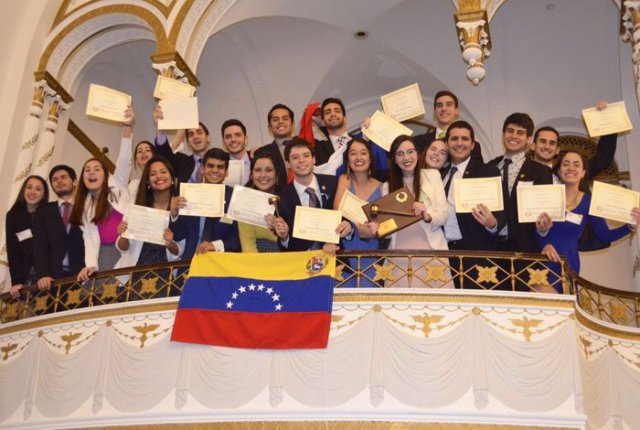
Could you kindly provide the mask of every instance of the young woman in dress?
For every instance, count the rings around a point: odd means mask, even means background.
[[[29,285],[37,281],[34,267],[33,250],[33,224],[37,208],[42,204],[47,203],[49,198],[48,187],[44,179],[39,176],[33,175],[26,178],[22,185],[15,201],[6,216],[6,225],[5,229],[8,261],[12,285],[10,291],[11,297],[16,298],[20,295],[20,291],[24,285]]]

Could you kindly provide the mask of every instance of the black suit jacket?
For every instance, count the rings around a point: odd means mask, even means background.
[[[173,152],[166,136],[156,138],[155,142],[155,146],[157,153],[167,159],[173,168],[176,176],[181,183],[188,183],[195,167],[195,162],[194,157],[180,152],[176,153]],[[164,143],[160,145],[161,141],[164,137]]]
[[[21,284],[25,283],[29,278],[29,273],[34,261],[33,256],[33,238],[30,237],[20,241],[16,233],[24,232],[29,230],[33,237],[33,228],[32,217],[27,210],[26,206],[15,206],[9,210],[6,216],[6,226],[5,231],[6,237],[7,253],[12,285]]]
[[[598,142],[596,152],[594,156],[588,160],[588,172],[587,170],[588,180],[593,180],[599,173],[607,168],[613,161],[617,146],[617,134],[611,134],[602,136],[601,136]]]
[[[413,136],[414,141],[416,145],[416,148],[419,154],[423,154],[429,144],[436,140],[436,129],[431,129],[430,131],[424,134]],[[476,141],[471,153],[471,157],[478,160],[483,162],[483,158],[480,144]]]
[[[518,252],[524,252],[539,253],[540,249],[535,236],[535,223],[518,223],[517,188],[519,183],[524,182],[530,182],[536,185],[553,184],[552,172],[550,168],[534,161],[532,159],[526,158],[518,174],[515,182],[509,196],[503,196],[505,207],[505,222],[508,226],[509,236],[513,244],[511,251]],[[492,160],[489,164],[497,167],[504,157],[500,156]],[[500,231],[504,226],[504,224],[498,227]]]
[[[50,202],[38,208],[34,223],[34,260],[36,272],[38,279],[45,276],[59,278],[63,276],[63,262],[65,255],[69,253],[69,270],[73,276],[84,267],[85,258],[84,244],[82,232],[79,227],[71,224],[68,233],[65,229],[59,207],[57,202]]]
[[[254,159],[264,155],[270,155],[274,161],[275,165],[276,173],[278,180],[278,184],[283,188],[287,183],[288,175],[288,171],[286,167],[285,161],[279,150],[278,145],[274,140],[272,143],[263,146],[257,149],[254,154]]]
[[[281,217],[288,223],[290,237],[287,248],[282,249],[292,251],[303,251],[308,250],[315,246],[322,245],[312,241],[295,238],[291,235],[293,231],[295,212],[296,206],[303,206],[292,182],[284,188],[280,196],[279,212]],[[317,174],[316,176],[321,192],[322,203],[322,208],[329,209],[333,209],[333,203],[337,186],[337,179],[333,176],[323,175]]]
[[[484,226],[477,222],[471,213],[455,213],[462,237],[458,249],[475,250],[485,250],[490,251],[496,249],[497,239],[497,232],[494,234],[490,233]],[[463,174],[463,179],[472,178],[484,178],[500,176],[500,173],[495,166],[491,166],[471,157]],[[498,212],[493,212],[499,226],[504,224],[504,213],[500,211]],[[450,186],[449,193],[453,192],[453,186]]]
[[[333,145],[330,140],[316,140],[314,148],[315,164],[319,166],[326,163],[329,159],[331,155],[335,152]]]

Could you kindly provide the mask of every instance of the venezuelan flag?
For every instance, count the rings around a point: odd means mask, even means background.
[[[335,256],[330,256],[320,251],[303,252],[250,254],[234,253],[209,253],[197,255],[193,258],[188,278],[179,302],[171,338],[174,341],[243,348],[287,349],[302,348],[326,348],[330,329],[335,267]]]

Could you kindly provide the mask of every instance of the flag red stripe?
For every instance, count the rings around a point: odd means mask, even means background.
[[[332,316],[327,312],[310,312],[264,313],[238,312],[220,311],[196,309],[177,309],[171,340],[175,341],[242,348],[286,349],[305,348],[326,348]]]

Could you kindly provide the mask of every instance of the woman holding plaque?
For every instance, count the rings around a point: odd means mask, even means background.
[[[16,298],[20,295],[20,291],[23,286],[33,284],[37,279],[34,266],[33,247],[33,224],[38,206],[48,203],[48,187],[43,177],[32,175],[25,179],[14,203],[6,215],[6,225],[5,229],[8,261],[12,285],[10,291],[11,297]]]
[[[240,222],[238,224],[240,241],[242,252],[280,252],[276,235],[273,230],[250,224]],[[274,160],[270,154],[265,153],[257,156],[252,160],[250,178],[246,186],[261,191],[271,194],[279,194],[281,187],[278,181]],[[267,222],[272,225],[275,221],[276,217],[272,215],[267,215]]]
[[[373,155],[370,143],[358,138],[354,138],[348,143],[343,156],[346,173],[339,177],[334,204],[334,209],[338,209],[345,193],[347,190],[361,200],[368,202],[372,202],[382,197],[382,183],[373,177]],[[376,258],[350,258],[348,264],[350,268],[345,270],[344,276],[347,280],[343,286],[348,287],[374,287],[372,280],[376,273],[372,267],[375,262]],[[344,242],[344,250],[349,251],[362,251],[377,250],[379,246],[379,241],[367,224],[354,223],[354,231],[352,239]],[[362,276],[359,283],[355,276],[348,279],[358,268],[361,270]]]
[[[555,168],[557,175],[565,186],[566,200],[566,218],[564,222],[552,222],[548,214],[542,214],[536,223],[537,231],[548,231],[545,237],[537,233],[537,239],[542,249],[542,253],[554,262],[560,262],[560,255],[565,256],[569,267],[577,274],[580,270],[580,262],[578,248],[580,238],[587,222],[590,223],[597,238],[602,242],[609,243],[624,237],[637,227],[640,216],[640,208],[634,208],[631,215],[636,223],[632,225],[625,225],[611,230],[603,218],[589,215],[589,210],[591,199],[586,181],[587,173],[586,169],[587,161],[583,155],[574,151],[567,151],[560,155]],[[554,285],[555,290],[549,287],[542,290],[548,292],[562,291],[562,283],[552,280],[548,283]],[[560,267],[553,265],[552,270],[559,274]]]
[[[406,186],[416,200],[413,206],[415,216],[423,216],[422,220],[392,234],[389,249],[412,250],[448,250],[442,227],[447,220],[447,204],[441,177],[438,169],[418,169],[418,155],[415,143],[411,137],[402,135],[394,139],[388,154],[390,167],[389,172],[389,180],[382,189],[384,193],[393,192]],[[412,279],[404,275],[407,270],[406,260],[392,262],[402,270],[402,274],[396,277],[397,281],[391,286],[396,287],[412,287],[453,288],[447,259],[439,258],[411,258]]]

